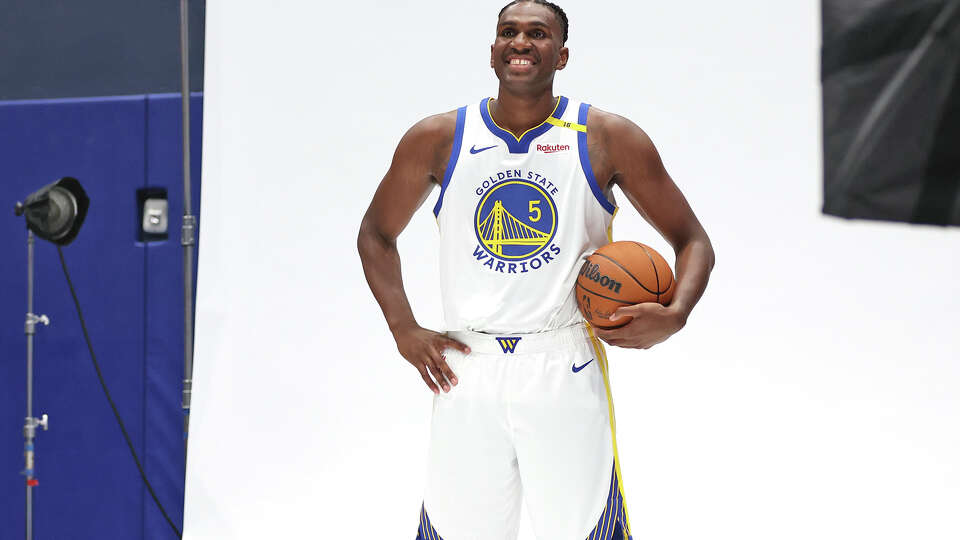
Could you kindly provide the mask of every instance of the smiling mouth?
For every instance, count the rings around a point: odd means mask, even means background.
[[[514,58],[509,61],[510,66],[511,65],[531,65],[532,63],[530,60],[526,59],[520,59]]]

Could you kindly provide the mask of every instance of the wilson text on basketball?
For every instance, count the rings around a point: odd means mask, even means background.
[[[622,285],[623,284],[601,273],[599,269],[599,265],[592,264],[588,260],[582,267],[579,274],[603,287],[605,287],[614,292],[619,293]]]

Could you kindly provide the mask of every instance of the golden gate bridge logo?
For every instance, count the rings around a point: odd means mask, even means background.
[[[514,260],[523,259],[533,256],[548,244],[555,233],[557,220],[554,203],[547,193],[537,185],[523,181],[509,181],[497,185],[482,198],[477,208],[475,225],[478,239],[487,251],[499,258]]]
[[[542,247],[549,239],[549,235],[522,222],[505,210],[501,201],[497,200],[485,219],[478,226],[481,240],[488,250],[499,256],[503,256],[503,245],[514,246],[531,246]]]

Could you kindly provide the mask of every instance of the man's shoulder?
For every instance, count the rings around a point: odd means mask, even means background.
[[[642,131],[634,122],[623,116],[591,106],[588,112],[587,119],[587,123],[588,129],[607,135],[620,135],[628,133],[632,131]]]
[[[413,125],[407,132],[407,136],[416,139],[418,142],[428,144],[442,144],[453,139],[456,127],[457,115],[457,110],[454,110],[429,116],[422,119]]]
[[[402,137],[395,154],[395,160],[423,164],[432,178],[438,182],[443,177],[444,169],[451,151],[455,135],[457,116],[457,110],[426,117],[414,124]]]
[[[645,131],[632,121],[626,117],[591,106],[588,113],[587,122],[588,133],[592,133],[604,146],[617,146],[624,145],[635,148],[638,143],[644,147],[650,144],[649,138]]]

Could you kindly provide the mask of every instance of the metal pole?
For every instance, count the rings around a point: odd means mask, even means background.
[[[34,469],[35,465],[34,442],[37,427],[48,428],[48,419],[46,413],[40,418],[33,417],[33,367],[34,337],[37,323],[48,325],[50,320],[44,315],[38,316],[34,314],[34,248],[35,240],[33,232],[28,230],[27,283],[27,311],[25,325],[27,356],[26,376],[27,390],[27,413],[23,430],[25,440],[24,445],[24,452],[25,466],[23,473],[26,478],[26,495],[25,524],[26,540],[32,540],[33,536],[32,529],[33,517],[32,488],[38,485]]]
[[[188,0],[180,0],[180,9],[181,90],[182,100],[184,204],[181,234],[181,243],[184,249],[183,267],[184,281],[184,372],[182,400],[182,406],[184,414],[184,440],[185,456],[189,430],[189,420],[192,386],[193,348],[193,278],[192,274],[195,239],[196,219],[192,214],[190,163],[190,100],[189,65]]]
[[[35,325],[33,321],[34,299],[34,247],[35,239],[32,231],[28,230],[28,274],[27,282],[28,286],[27,317],[25,327],[27,342],[27,406],[26,421],[24,429],[25,443],[24,453],[25,457],[26,493],[26,540],[32,540],[32,523],[33,519],[32,498],[32,488],[31,481],[33,474],[34,461],[33,442],[35,431],[31,426],[33,417],[33,340],[35,329]]]

